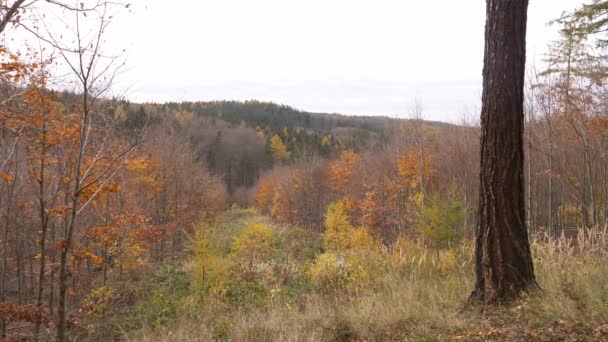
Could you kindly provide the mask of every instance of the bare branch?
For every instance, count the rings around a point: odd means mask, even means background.
[[[16,0],[0,20],[0,33],[2,33],[5,29],[9,22],[11,22],[16,14],[17,14],[19,9],[23,4],[26,0]]]

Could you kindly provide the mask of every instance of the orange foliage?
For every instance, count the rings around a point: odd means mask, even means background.
[[[423,154],[421,159],[420,151],[416,149],[412,149],[399,156],[397,163],[400,176],[403,184],[409,185],[412,189],[416,189],[420,185],[419,183],[421,179],[421,172],[424,174],[422,178],[426,184],[432,176],[433,172],[431,165],[431,159],[428,153]],[[421,171],[421,165],[423,170]]]
[[[261,212],[267,214],[270,212],[270,207],[271,207],[276,187],[274,178],[271,174],[259,181],[257,189],[255,196],[255,204],[257,209]]]
[[[354,168],[360,163],[361,159],[360,155],[350,149],[343,151],[340,155],[340,159],[330,164],[329,169],[330,186],[333,191],[339,194],[346,194],[349,184],[352,180],[353,173]]]

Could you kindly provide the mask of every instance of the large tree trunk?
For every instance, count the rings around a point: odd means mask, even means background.
[[[476,282],[475,289],[471,295],[471,300],[480,300],[487,304],[493,304],[515,298],[520,292],[535,284],[532,262],[525,219],[523,130],[524,126],[523,99],[525,60],[525,41],[528,0],[487,0],[487,13],[485,33],[485,46],[481,122],[481,157],[479,207],[479,218],[476,241]]]

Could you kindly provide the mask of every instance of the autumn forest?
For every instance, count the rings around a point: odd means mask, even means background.
[[[608,65],[605,36],[608,18],[608,1],[587,1],[549,23],[559,34],[538,65],[526,65],[525,37],[527,0],[487,0],[482,100],[448,122],[428,120],[426,101],[412,95],[402,116],[358,116],[304,111],[285,104],[254,100],[139,102],[110,92],[120,76],[123,59],[104,50],[104,35],[116,13],[131,13],[131,4],[98,0],[93,2],[0,0],[0,339],[10,341],[438,341],[464,340],[551,341],[599,341],[608,339]],[[44,11],[58,12],[66,29],[45,23]]]

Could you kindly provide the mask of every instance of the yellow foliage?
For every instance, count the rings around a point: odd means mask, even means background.
[[[330,251],[317,255],[312,265],[307,269],[306,274],[315,285],[322,288],[342,288],[350,290],[356,290],[366,287],[374,281],[381,270],[378,261],[379,259],[373,254],[362,252],[345,254]]]
[[[441,255],[440,256],[440,260],[439,267],[441,272],[445,274],[447,274],[454,271],[454,270],[456,266],[456,256],[452,250],[447,250],[446,252]]]
[[[190,249],[192,253],[191,260],[194,264],[192,271],[192,280],[195,288],[203,289],[209,286],[213,289],[221,288],[221,284],[229,280],[230,276],[229,270],[230,266],[230,262],[222,257],[220,252],[215,250],[210,236],[209,227],[204,223],[197,227],[194,233],[190,240]]]
[[[424,252],[424,248],[421,243],[414,241],[407,235],[400,235],[397,239],[393,245],[392,249],[393,253],[397,254],[396,256],[400,257],[407,256],[408,259],[413,260],[419,259],[423,256]]]
[[[368,228],[363,227],[361,228],[357,228],[352,231],[351,236],[351,249],[361,251],[364,250],[374,250],[378,247],[378,243],[374,240],[370,233]]]
[[[347,212],[346,201],[340,201],[332,204],[328,208],[325,217],[325,222],[324,244],[326,249],[340,251],[349,249],[351,244],[351,234],[354,229],[350,222],[350,217]]]
[[[272,217],[276,219],[281,218],[283,210],[282,206],[282,204],[283,206],[281,193],[279,191],[275,191],[273,196],[272,205],[270,212]]]
[[[347,211],[351,210],[351,202],[342,200],[329,205],[325,218],[324,246],[327,250],[343,252],[346,251],[358,251],[375,249],[377,245],[367,228],[354,228],[351,223],[351,218]]]
[[[367,252],[351,253],[347,257],[347,263],[350,271],[348,277],[348,286],[352,289],[359,289],[364,288],[373,283],[378,278],[381,271],[381,258],[379,258],[377,254]]]
[[[563,214],[565,216],[569,218],[569,219],[573,219],[577,217],[578,214],[579,216],[579,208],[571,203],[567,203],[565,204],[559,208]]]
[[[331,142],[328,136],[324,136],[322,140],[321,141],[321,146],[326,147],[331,146]]]
[[[148,262],[147,257],[148,253],[146,248],[140,244],[133,243],[129,245],[129,248],[124,248],[122,253],[116,258],[116,262],[121,265],[124,270],[136,270],[141,269],[142,265],[146,264]]]
[[[175,113],[175,117],[178,121],[183,122],[192,119],[194,113],[187,111],[183,110],[185,111],[179,111]]]
[[[263,224],[254,224],[245,229],[234,241],[232,247],[232,256],[239,262],[246,262],[251,268],[254,263],[258,263],[264,261],[275,253],[278,246],[278,242],[272,229]]]
[[[307,276],[319,287],[335,287],[355,289],[365,286],[374,280],[374,273],[378,270],[376,257],[379,245],[370,234],[368,228],[353,228],[348,211],[351,205],[348,201],[342,200],[329,205],[325,218],[324,246],[327,252],[318,255],[313,263],[307,271]]]
[[[420,192],[416,192],[410,196],[410,200],[414,205],[415,203],[416,207],[420,208],[423,206],[424,200],[424,193]]]
[[[125,165],[125,168],[130,171],[135,172],[143,172],[148,170],[150,166],[150,160],[145,158],[135,158],[127,161]]]
[[[348,266],[344,257],[332,252],[327,252],[321,254],[316,257],[314,262],[307,271],[308,276],[317,286],[324,287],[345,287],[348,283],[348,272],[349,274]]]
[[[287,150],[286,146],[283,142],[281,138],[278,134],[275,134],[272,138],[270,142],[270,149],[274,159],[277,160],[285,160],[289,158],[290,154]]]

